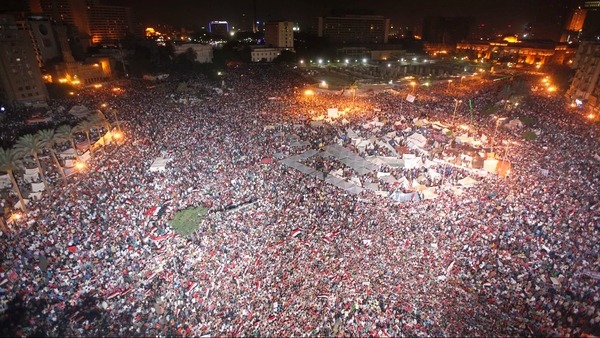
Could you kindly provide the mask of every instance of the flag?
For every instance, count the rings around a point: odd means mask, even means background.
[[[146,211],[145,216],[150,216],[155,215],[156,210],[157,212],[158,206],[154,206],[147,210],[147,213]]]
[[[198,285],[198,282],[192,282],[188,288],[187,295],[188,293],[188,296],[195,290]]]
[[[297,228],[295,229],[291,232],[291,237],[296,237],[300,235],[302,231],[301,229]]]
[[[469,104],[470,114],[471,122],[472,124],[473,116],[473,111],[472,102],[470,98],[469,100]]]
[[[73,253],[76,253],[77,251],[76,245],[75,247],[74,245],[72,246],[67,247],[67,250]]]
[[[406,101],[413,103],[414,102],[416,97],[414,95],[408,94],[407,93]]]
[[[121,294],[120,290],[116,289],[118,290],[116,290],[109,294],[109,297],[108,295],[107,300],[109,300],[116,297],[117,296]]]

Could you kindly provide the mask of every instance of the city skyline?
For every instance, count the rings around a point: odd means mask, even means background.
[[[254,17],[254,3],[256,3],[256,16],[259,21],[284,20],[298,22],[302,31],[310,31],[310,20],[315,17],[329,15],[333,13],[356,12],[369,13],[386,17],[394,27],[412,30],[420,28],[425,18],[434,16],[453,17],[471,17],[476,27],[485,27],[487,31],[499,32],[505,34],[516,34],[524,32],[527,27],[531,27],[531,32],[538,38],[557,39],[564,24],[569,10],[583,4],[581,0],[506,0],[501,2],[470,0],[423,0],[419,1],[399,0],[395,1],[325,0],[285,1],[267,0],[233,0],[225,2],[190,2],[186,0],[172,0],[167,3],[156,0],[94,0],[102,4],[131,7],[137,23],[148,26],[165,24],[178,28],[182,27],[195,29],[208,26],[208,22],[215,20],[228,20],[237,29],[250,27]],[[27,1],[9,0],[0,3],[0,11],[27,11]]]
[[[394,26],[411,28],[422,25],[423,19],[430,16],[465,17],[473,17],[478,26],[483,25],[497,29],[511,30],[516,32],[521,31],[529,24],[540,32],[561,28],[567,8],[573,8],[580,2],[575,0],[555,0],[551,1],[531,0],[506,0],[502,2],[469,0],[373,1],[368,3],[356,0],[313,0],[284,2],[271,0],[256,0],[257,19],[261,21],[276,20],[291,20],[299,23],[302,30],[309,30],[310,18],[329,15],[333,12],[361,11],[390,18]],[[167,7],[162,2],[150,0],[105,0],[106,3],[123,5],[133,7],[139,21],[146,24],[169,24],[175,26],[206,26],[210,20],[227,20],[238,24],[243,13],[250,22],[254,15],[253,0],[236,0],[225,2],[206,2],[190,3],[184,0],[172,0]]]

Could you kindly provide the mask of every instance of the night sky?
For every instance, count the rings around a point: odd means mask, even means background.
[[[413,27],[422,24],[424,16],[473,16],[478,24],[483,23],[492,27],[523,27],[527,24],[550,25],[557,20],[559,14],[569,4],[579,3],[574,0],[425,0],[302,0],[256,0],[258,20],[273,20],[284,19],[298,22],[307,29],[311,17],[328,14],[332,10],[357,10],[364,9],[390,18],[393,25]],[[188,0],[105,0],[104,2],[131,6],[139,21],[150,24],[165,23],[180,26],[204,25],[211,20],[224,20],[238,22],[244,12],[251,19],[253,15],[253,0],[202,0],[198,1]]]
[[[424,17],[430,16],[465,17],[473,17],[477,26],[485,23],[486,27],[511,33],[521,33],[527,24],[532,25],[540,38],[544,35],[555,35],[564,23],[568,8],[581,4],[583,0],[256,0],[257,16],[260,21],[275,20],[288,20],[298,22],[302,30],[308,30],[311,17],[329,15],[332,10],[365,10],[391,19],[391,23],[397,27],[407,27],[411,29],[422,25]],[[206,25],[210,20],[226,20],[234,24],[241,24],[242,14],[246,14],[248,25],[253,19],[253,0],[100,0],[100,3],[132,7],[136,21],[146,25],[169,24],[176,28],[185,27],[196,29]],[[0,10],[12,7],[26,6],[27,0],[0,0]],[[552,34],[539,34],[553,30]]]

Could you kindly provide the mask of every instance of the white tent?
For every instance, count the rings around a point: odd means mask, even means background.
[[[523,127],[523,123],[517,118],[510,121],[510,122],[506,124],[506,127],[512,129],[518,128],[522,128]]]
[[[421,159],[416,157],[414,154],[403,154],[402,158],[403,158],[404,163],[404,167],[407,169],[411,169],[415,168],[420,167],[421,163]]]
[[[81,161],[87,162],[91,157],[90,153],[91,152],[87,151],[86,152],[79,156]]]
[[[478,181],[468,176],[458,181],[459,185],[463,186],[464,187],[471,187],[477,184],[478,182]]]
[[[29,194],[29,197],[34,200],[37,200],[41,198],[42,192],[33,192]]]
[[[495,173],[498,164],[498,160],[497,159],[489,158],[485,160],[484,159],[484,164],[483,169],[488,172],[493,173]]]
[[[87,107],[80,105],[75,105],[69,110],[69,114],[70,114],[77,117],[78,118],[82,118],[87,116],[90,112],[90,111]]]
[[[23,180],[28,183],[31,183],[35,181],[39,178],[39,176],[36,172],[35,174],[24,174],[23,176]]]
[[[406,142],[408,147],[411,148],[417,147],[420,148],[424,147],[427,141],[425,137],[419,133],[415,133],[413,134],[407,138]]]
[[[37,174],[35,175],[39,174],[39,168],[35,167],[37,168],[30,168],[32,169],[26,168],[25,171],[25,175],[32,175]]]
[[[441,178],[441,174],[436,171],[437,170],[432,169],[428,169],[428,175],[433,179]]]
[[[74,158],[75,157],[75,153],[73,148],[70,148],[60,153],[59,156],[64,159]]]
[[[0,189],[8,188],[11,187],[12,184],[9,176],[7,175],[0,175]]]
[[[327,111],[327,116],[330,118],[337,118],[339,115],[338,109],[336,108],[328,108]]]
[[[422,191],[423,197],[423,198],[427,200],[428,199],[433,199],[437,197],[438,196],[435,192],[435,189],[433,188],[428,188]]]
[[[18,209],[16,208],[23,210],[23,208],[21,204],[21,201],[18,201],[14,206],[15,209]],[[24,199],[25,205],[27,205],[29,200],[28,199]]]
[[[159,157],[155,159],[151,166],[149,170],[153,172],[161,172],[166,170],[166,166],[170,159],[166,158],[161,158]]]
[[[36,193],[36,192],[40,192],[45,190],[45,187],[43,183],[31,183],[31,192]]]

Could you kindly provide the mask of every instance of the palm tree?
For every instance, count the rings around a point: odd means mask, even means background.
[[[96,110],[94,114],[87,118],[93,125],[93,129],[95,129],[99,130],[100,128],[104,128],[107,133],[111,130],[111,126],[109,121],[101,111],[97,110]],[[102,139],[104,143],[104,145],[103,150],[106,151],[106,140],[103,135]]]
[[[52,156],[54,162],[63,179],[65,178],[65,174],[59,161],[56,155],[56,152],[54,148],[57,143],[60,139],[53,129],[46,129],[44,130],[39,130],[36,136],[41,140],[43,148],[48,149]]]
[[[75,156],[78,161],[79,161],[79,157],[77,148],[76,148],[74,140],[75,138],[75,133],[76,133],[73,128],[69,125],[62,125],[57,128],[56,134],[58,143],[59,142],[64,142],[69,141],[71,146],[74,151]]]
[[[27,210],[24,199],[22,195],[19,187],[14,176],[15,172],[20,170],[24,167],[20,157],[18,153],[12,149],[8,149],[0,148],[0,171],[6,172],[10,179],[12,183],[13,188],[17,194],[21,205],[21,207],[24,213],[27,213]]]
[[[14,147],[17,152],[23,156],[30,155],[35,159],[39,172],[41,178],[44,184],[46,191],[50,191],[50,187],[46,179],[43,167],[41,165],[38,155],[43,152],[43,142],[37,135],[27,134],[20,137],[17,141]]]
[[[93,146],[91,142],[90,133],[90,132],[95,126],[95,125],[91,120],[85,119],[84,119],[74,128],[74,132],[79,133],[84,133],[86,136],[89,145],[90,155],[92,160],[95,161],[95,155],[94,157]]]
[[[96,110],[94,114],[89,117],[89,120],[93,122],[97,126],[105,127],[104,128],[107,132],[111,130],[111,125],[109,121],[104,114],[100,110]]]

